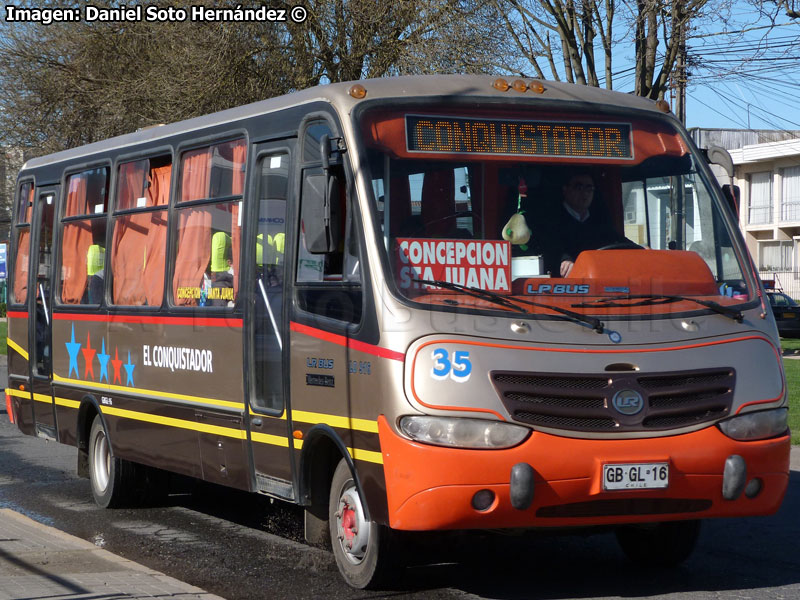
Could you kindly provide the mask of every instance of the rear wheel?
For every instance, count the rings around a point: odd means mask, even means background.
[[[701,521],[679,521],[621,527],[616,531],[618,543],[629,559],[642,566],[665,567],[675,566],[686,560],[691,554],[697,543],[701,526]]]
[[[103,508],[114,508],[134,504],[133,500],[136,494],[137,481],[135,465],[127,461],[114,457],[111,451],[110,441],[101,418],[98,414],[93,421],[90,434],[88,455],[89,463],[89,475],[93,495],[96,503]]]
[[[340,572],[349,585],[358,589],[376,588],[388,581],[391,562],[390,531],[386,528],[368,520],[366,516],[365,507],[346,460],[342,459],[334,472],[329,499],[329,524],[332,548]]]

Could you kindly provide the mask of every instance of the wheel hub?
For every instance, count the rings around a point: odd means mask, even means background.
[[[339,542],[348,560],[354,564],[360,563],[365,556],[370,534],[370,524],[365,518],[362,503],[355,487],[347,487],[341,494],[337,508],[336,517],[336,523]]]

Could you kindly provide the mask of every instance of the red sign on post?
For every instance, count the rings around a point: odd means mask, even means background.
[[[413,280],[442,281],[499,293],[511,293],[511,245],[509,241],[495,240],[482,241],[473,240],[398,238],[396,250],[398,284],[401,289],[438,289],[434,286],[420,283]]]

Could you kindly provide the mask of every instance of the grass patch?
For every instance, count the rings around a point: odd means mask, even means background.
[[[7,339],[8,325],[7,321],[0,321],[0,355],[7,355]]]
[[[800,444],[800,359],[785,359],[784,364],[786,375],[789,399],[789,423],[792,434],[792,444]]]

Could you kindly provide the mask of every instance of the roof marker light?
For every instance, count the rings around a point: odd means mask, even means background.
[[[512,86],[516,92],[524,93],[527,89],[528,88],[527,84],[523,80],[517,79],[512,84]]]
[[[367,93],[366,89],[363,85],[359,84],[355,84],[349,88],[349,94],[350,96],[356,99],[362,99],[366,97]]]
[[[510,86],[506,80],[502,78],[497,78],[493,83],[493,87],[498,90],[504,92],[508,90]]]
[[[544,85],[539,81],[534,80],[530,82],[528,86],[530,90],[536,93],[540,94],[544,93],[545,89]]]

